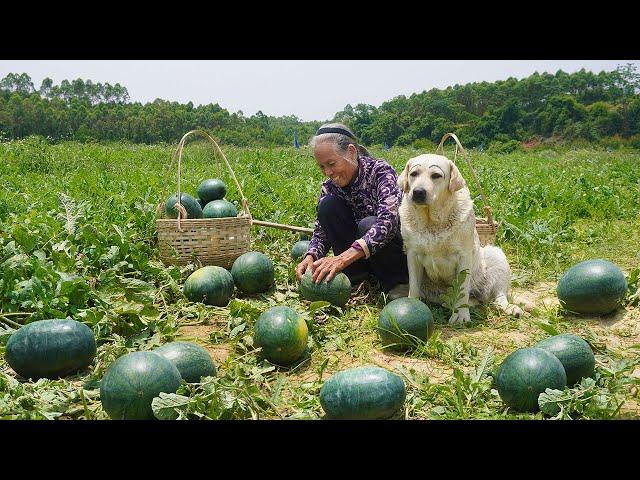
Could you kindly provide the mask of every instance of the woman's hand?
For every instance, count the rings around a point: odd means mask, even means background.
[[[345,261],[339,254],[338,256],[326,257],[321,258],[313,263],[313,268],[312,281],[319,284],[325,276],[328,283],[335,275],[341,271],[347,266]]]
[[[306,255],[304,259],[300,262],[296,268],[296,275],[299,281],[302,277],[304,275],[308,268],[313,268],[312,266],[314,262],[314,258],[310,255]]]
[[[331,257],[324,257],[312,263],[312,280],[316,283],[320,283],[326,275],[326,281],[331,281],[335,275],[354,262],[365,256],[364,252],[351,248],[339,255]]]

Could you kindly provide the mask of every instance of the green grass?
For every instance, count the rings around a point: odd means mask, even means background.
[[[106,418],[99,401],[98,382],[115,358],[131,350],[150,349],[188,334],[186,328],[200,328],[205,333],[192,337],[208,348],[224,347],[228,354],[215,360],[220,374],[197,385],[185,385],[174,395],[156,399],[158,415],[168,418],[321,418],[318,390],[331,373],[353,366],[375,363],[402,375],[408,390],[406,407],[396,418],[622,418],[638,407],[638,378],[630,375],[640,364],[637,306],[629,306],[623,319],[575,319],[552,306],[523,319],[508,318],[492,307],[473,308],[470,326],[448,327],[449,310],[432,304],[437,333],[410,353],[396,354],[383,351],[375,329],[384,298],[376,285],[365,285],[344,309],[327,306],[312,310],[298,296],[290,250],[299,236],[282,230],[252,228],[252,248],[270,255],[276,267],[276,287],[263,295],[237,296],[228,307],[209,307],[185,301],[180,287],[194,267],[166,267],[159,262],[155,230],[156,206],[177,190],[177,166],[170,163],[174,145],[86,144],[69,143],[51,144],[34,138],[0,144],[0,337],[0,418]],[[636,150],[593,150],[545,150],[494,156],[471,151],[471,158],[499,225],[497,241],[509,258],[516,287],[527,289],[541,282],[555,282],[570,265],[589,258],[605,258],[619,265],[630,277],[640,264],[637,240],[640,236],[640,152]],[[492,384],[492,374],[504,357],[516,348],[529,346],[553,332],[581,334],[596,349],[598,363],[595,381],[549,397],[546,413],[516,414],[505,409]],[[308,150],[288,148],[224,148],[256,219],[311,227],[322,176]],[[92,326],[98,340],[98,355],[89,370],[59,381],[18,382],[1,353],[11,331],[28,321],[69,316]],[[252,343],[253,325],[261,311],[284,303],[306,316],[311,336],[308,355],[288,369],[273,366],[261,358]],[[239,205],[240,196],[228,173],[216,161],[203,143],[187,146],[183,159],[181,190],[194,195],[201,180],[221,175],[229,187],[227,198]],[[425,152],[409,149],[373,150],[373,154],[388,160],[400,172],[408,158]],[[468,168],[461,157],[458,163],[481,213],[481,205]]]

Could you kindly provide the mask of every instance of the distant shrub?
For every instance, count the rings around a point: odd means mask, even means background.
[[[563,144],[566,148],[575,149],[584,149],[595,148],[601,144],[599,144],[590,141],[583,138],[576,138],[569,141],[564,141]]]
[[[508,140],[506,141],[495,141],[491,143],[487,150],[487,154],[500,154],[511,153],[515,151],[523,150],[521,144],[518,140]]]
[[[625,144],[629,147],[633,148],[640,149],[640,134],[636,134],[628,138],[625,142]]]
[[[435,148],[438,146],[435,143],[428,139],[417,139],[412,142],[412,146],[417,149],[422,150],[429,152],[435,151]]]
[[[619,135],[616,135],[612,137],[604,137],[600,139],[598,143],[604,148],[613,149],[618,149],[622,147],[624,142]]]

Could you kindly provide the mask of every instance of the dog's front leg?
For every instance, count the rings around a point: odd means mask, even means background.
[[[451,316],[449,320],[449,324],[456,324],[470,322],[470,314],[468,306],[470,294],[471,276],[472,258],[468,255],[462,255],[458,263],[456,270],[456,279],[462,271],[466,270],[467,272],[465,279],[461,286],[461,290],[462,296],[458,302],[457,300],[455,307],[456,311]]]
[[[409,279],[409,298],[421,298],[422,292],[422,284],[424,272],[424,267],[420,261],[420,257],[414,250],[410,249],[407,253],[407,260]]]

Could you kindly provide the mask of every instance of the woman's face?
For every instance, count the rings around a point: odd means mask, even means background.
[[[355,178],[357,171],[357,149],[353,144],[349,145],[346,155],[339,153],[331,142],[323,142],[316,144],[314,151],[314,156],[319,167],[324,175],[332,179],[333,183],[342,188],[346,187]]]

